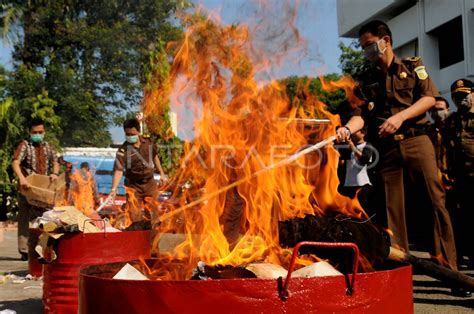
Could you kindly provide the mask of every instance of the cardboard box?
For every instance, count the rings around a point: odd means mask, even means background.
[[[22,190],[21,192],[26,198],[28,202],[32,205],[45,208],[53,207],[57,204],[63,203],[65,194],[66,183],[65,178],[65,174],[63,173],[52,183],[49,176],[34,174],[31,175],[26,178],[30,184],[31,188],[27,190]]]

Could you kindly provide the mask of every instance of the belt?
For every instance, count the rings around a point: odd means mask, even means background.
[[[408,138],[424,135],[428,134],[426,133],[428,132],[424,129],[421,129],[411,128],[402,133],[394,134],[393,136],[393,140],[397,142],[404,140]]]

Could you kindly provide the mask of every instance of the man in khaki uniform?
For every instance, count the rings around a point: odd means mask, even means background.
[[[448,170],[451,176],[454,180],[454,192],[458,205],[456,216],[458,224],[457,226],[459,237],[456,239],[461,253],[457,258],[462,259],[462,255],[468,256],[471,268],[474,267],[474,246],[472,242],[473,237],[472,226],[474,219],[474,213],[471,194],[474,190],[474,108],[473,103],[474,101],[473,82],[466,79],[458,79],[451,86],[451,96],[458,110],[447,119],[445,127],[445,143],[448,150],[453,153],[448,155]]]
[[[447,266],[456,269],[456,255],[451,220],[445,206],[445,199],[443,187],[439,179],[434,149],[426,131],[429,122],[426,113],[435,103],[435,97],[439,95],[420,58],[416,57],[401,60],[392,51],[392,33],[385,23],[380,21],[372,21],[363,26],[359,32],[359,40],[367,58],[378,66],[365,74],[362,81],[361,94],[367,99],[366,103],[357,109],[347,124],[336,131],[339,141],[347,140],[352,133],[367,125],[367,138],[380,152],[380,160],[378,164],[379,180],[383,194],[381,199],[385,205],[389,228],[393,233],[392,244],[408,252],[408,243],[405,207],[404,174],[408,175],[415,185],[422,188],[423,195],[430,203],[433,213],[434,244],[430,251],[431,255]],[[458,293],[459,289],[455,288],[452,293]]]
[[[118,186],[123,175],[125,174],[126,202],[124,209],[130,216],[132,222],[142,220],[142,215],[141,210],[144,208],[150,211],[154,209],[156,205],[158,192],[157,183],[154,179],[154,175],[155,169],[160,172],[162,181],[166,178],[157,154],[157,150],[155,146],[149,138],[140,134],[140,122],[136,119],[130,119],[125,121],[123,126],[126,137],[126,140],[118,150],[116,156],[114,167],[114,173],[112,183],[111,195],[115,196]]]

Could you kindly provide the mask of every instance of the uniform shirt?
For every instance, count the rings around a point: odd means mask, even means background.
[[[139,148],[135,148],[134,145],[127,142],[124,142],[118,150],[116,155],[116,159],[114,165],[114,170],[124,171],[125,179],[126,177],[125,184],[128,185],[138,182],[144,182],[153,178],[154,170],[154,159],[157,154],[157,150],[149,138],[139,136],[139,140],[141,144]]]
[[[362,117],[368,127],[368,141],[376,141],[379,139],[378,134],[378,127],[387,119],[397,113],[411,106],[422,97],[426,96],[437,97],[439,93],[430,76],[428,75],[420,57],[407,58],[402,60],[395,56],[394,59],[387,72],[377,68],[368,72],[363,75],[361,91],[366,101],[363,105],[354,111],[354,115]],[[412,127],[420,128],[428,125],[429,120],[425,112],[419,116],[404,122],[397,133],[403,133]]]
[[[30,140],[22,140],[18,145],[13,156],[13,160],[17,160],[20,161],[20,167],[22,172],[25,177],[34,173],[38,174],[45,175],[51,174],[53,168],[53,164],[56,157],[56,154],[52,147],[45,141],[38,143],[34,143]]]
[[[445,134],[445,144],[452,153],[449,156],[448,164],[451,172],[456,178],[470,178],[470,180],[474,180],[474,106],[472,106],[469,112],[461,114],[458,112],[454,112],[447,120],[444,128]]]

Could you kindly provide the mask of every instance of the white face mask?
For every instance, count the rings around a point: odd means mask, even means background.
[[[472,93],[470,93],[461,101],[457,103],[456,104],[458,108],[461,112],[467,112],[471,110],[472,106]]]
[[[435,122],[443,122],[450,114],[449,110],[445,109],[440,109],[432,112],[432,117]]]
[[[376,42],[364,48],[364,54],[366,58],[372,62],[377,62],[384,54],[387,48],[386,46],[382,51],[380,44],[383,39],[381,39]]]

